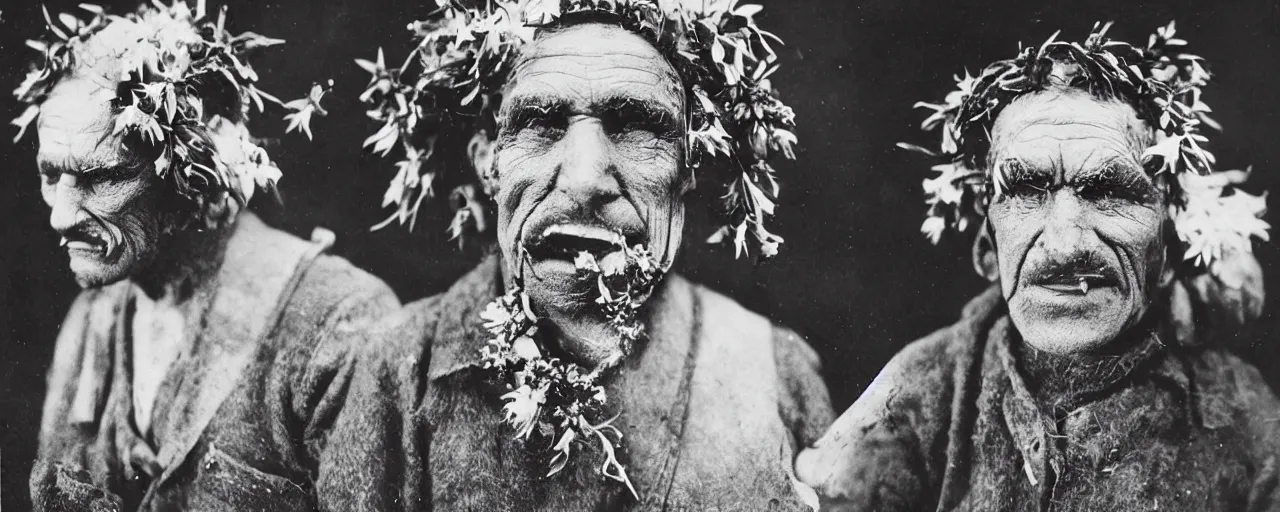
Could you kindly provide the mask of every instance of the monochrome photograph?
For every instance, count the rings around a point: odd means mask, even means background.
[[[1,108],[0,162],[13,178],[0,204],[0,509],[46,511],[1038,511],[1280,512],[1280,308],[1265,293],[1280,284],[1269,201],[1280,185],[1280,4],[1273,0],[1204,1],[944,2],[933,0],[8,0],[0,8]]]

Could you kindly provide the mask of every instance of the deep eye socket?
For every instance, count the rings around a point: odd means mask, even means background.
[[[40,175],[41,181],[44,185],[55,186],[60,181],[62,173],[51,170],[41,169],[39,173]]]
[[[548,138],[559,138],[567,128],[568,121],[554,109],[544,108],[533,106],[527,106],[514,110],[499,126],[499,138],[525,137]]]
[[[666,141],[672,141],[678,138],[678,129],[676,129],[666,113],[633,113],[622,112],[604,117],[602,119],[606,132],[617,138],[628,138],[633,137]]]
[[[1042,199],[1049,194],[1051,184],[1029,179],[1025,179],[1016,181],[1010,184],[1008,194],[1014,198],[1027,200]]]
[[[537,136],[545,138],[557,138],[564,133],[567,128],[567,123],[545,116],[532,116],[523,124],[519,131],[524,134]]]
[[[1107,201],[1120,198],[1119,194],[1111,187],[1099,186],[1092,184],[1086,184],[1075,187],[1075,192],[1078,197],[1087,201]]]
[[[1096,202],[1121,202],[1135,204],[1140,204],[1152,201],[1154,192],[1136,183],[1118,183],[1106,180],[1092,180],[1074,187],[1077,197],[1087,201]]]

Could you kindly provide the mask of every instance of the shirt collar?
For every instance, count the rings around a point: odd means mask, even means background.
[[[1147,372],[1150,377],[1172,383],[1186,398],[1191,396],[1190,379],[1185,369],[1172,354],[1171,348],[1164,343],[1161,331],[1153,330],[1126,352],[1108,361],[1099,363],[1113,367],[1090,372],[1092,377],[1106,380],[1091,386],[1091,394],[1096,395],[1122,383],[1134,372]],[[1004,373],[1008,376],[1011,386],[1019,398],[1033,400],[1033,396],[1022,372],[1014,353],[1013,343],[1022,343],[1010,319],[1006,316],[998,321],[993,328],[990,342],[995,344],[995,349]],[[1073,408],[1090,401],[1086,396],[1065,400]]]
[[[471,367],[479,367],[482,362],[481,350],[491,335],[483,326],[480,314],[493,299],[504,293],[500,269],[500,260],[498,254],[491,254],[483,259],[480,264],[460,279],[443,294],[437,298],[439,311],[431,344],[431,355],[428,371],[428,379],[433,381]]]

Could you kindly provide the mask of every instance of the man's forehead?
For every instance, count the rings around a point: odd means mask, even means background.
[[[526,48],[515,68],[506,94],[507,99],[532,98],[554,98],[569,101],[573,106],[585,108],[609,98],[629,98],[654,102],[671,111],[683,111],[683,90],[677,73],[656,48],[639,36],[619,27],[596,23],[589,23],[570,27],[541,35]]]
[[[1150,142],[1151,132],[1137,116],[1132,107],[1118,101],[1096,99],[1082,93],[1043,93],[1021,98],[1003,110],[993,124],[991,132],[991,156],[993,160],[1016,159],[1029,163],[1077,168],[1101,165],[1120,159],[1132,164],[1137,163]]]
[[[74,76],[58,84],[41,107],[37,125],[39,145],[38,160],[42,166],[54,166],[61,169],[72,170],[84,166],[102,165],[119,159],[122,154],[121,137],[113,133],[115,115],[111,104],[116,92],[105,87],[92,76]]]

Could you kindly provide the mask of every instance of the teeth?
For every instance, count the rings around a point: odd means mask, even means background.
[[[565,225],[561,224],[548,227],[543,233],[543,237],[558,234],[598,240],[613,244],[621,245],[623,240],[621,235],[612,231],[598,227],[577,225]]]
[[[67,241],[64,239],[62,246],[68,249],[84,251],[105,252],[105,247],[82,241]]]
[[[1079,286],[1082,294],[1087,294],[1089,289],[1088,280],[1082,276],[1079,280]]]
[[[59,247],[64,247],[64,248],[68,245],[69,241],[64,237],[62,238],[61,238],[59,243]]]

